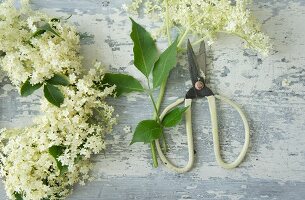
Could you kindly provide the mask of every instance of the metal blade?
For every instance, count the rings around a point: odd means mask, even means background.
[[[189,69],[192,82],[193,86],[195,86],[195,84],[197,81],[202,79],[200,71],[198,67],[197,59],[193,49],[189,40],[188,39],[187,46],[187,52],[189,65]]]
[[[205,85],[205,72],[201,71],[200,67],[204,70],[206,70],[206,51],[204,42],[202,42],[200,46],[199,55],[196,56],[189,40],[188,41],[187,46],[187,50],[189,65],[189,69],[193,86],[187,93],[185,98],[187,99],[191,99],[202,98],[208,96],[214,95],[212,91]],[[202,88],[202,84],[203,82],[203,86]]]
[[[197,61],[199,69],[200,70],[202,70],[203,74],[200,75],[204,78],[205,78],[207,65],[206,60],[206,52],[205,43],[203,40],[200,45],[199,54],[195,57],[197,57]]]

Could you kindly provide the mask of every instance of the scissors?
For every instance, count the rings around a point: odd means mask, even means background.
[[[179,99],[164,109],[160,116],[161,121],[169,111],[176,107],[180,104],[184,103],[188,108],[185,113],[186,128],[188,149],[188,155],[189,159],[187,163],[184,167],[179,167],[172,163],[164,154],[161,148],[158,140],[154,141],[156,142],[157,151],[159,155],[161,160],[165,166],[174,171],[180,173],[184,173],[190,170],[194,163],[194,150],[192,128],[191,109],[192,101],[196,99],[207,98],[209,107],[211,120],[213,140],[214,146],[214,151],[217,163],[222,167],[226,169],[231,169],[237,167],[241,163],[245,156],[250,142],[249,125],[245,115],[238,105],[232,101],[224,97],[219,95],[215,95],[206,85],[205,79],[206,61],[206,51],[204,42],[201,43],[198,56],[196,56],[189,40],[188,39],[187,48],[187,53],[192,84],[192,88],[190,88],[186,94],[185,98]],[[234,108],[239,114],[243,122],[245,133],[245,140],[241,151],[236,160],[230,163],[225,162],[222,158],[220,151],[220,146],[218,130],[216,103],[215,101],[216,99],[220,100],[228,104]],[[200,70],[203,68],[204,72]]]

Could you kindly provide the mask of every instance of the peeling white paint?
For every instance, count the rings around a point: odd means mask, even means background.
[[[303,192],[305,176],[304,124],[305,102],[304,82],[305,73],[304,69],[305,57],[304,52],[305,38],[304,13],[305,7],[304,1],[257,1],[253,7],[254,13],[263,24],[264,29],[272,39],[275,49],[270,56],[265,58],[249,50],[243,49],[243,41],[235,37],[220,34],[220,39],[208,48],[207,84],[218,94],[231,98],[241,105],[248,117],[251,125],[251,146],[245,161],[238,168],[231,170],[222,169],[215,161],[211,135],[209,112],[206,100],[194,101],[193,121],[196,149],[196,164],[191,172],[181,175],[170,172],[160,163],[160,168],[153,169],[148,145],[138,144],[128,146],[133,135],[123,129],[127,126],[134,129],[140,120],[151,118],[151,112],[145,112],[148,108],[152,110],[148,97],[144,94],[132,93],[121,99],[110,100],[120,107],[116,111],[120,116],[119,123],[112,134],[107,137],[107,149],[105,153],[93,158],[95,165],[92,173],[99,178],[87,187],[77,189],[71,199],[101,199],[90,192],[99,192],[106,199],[122,199],[121,194],[125,194],[134,199],[161,199],[165,197],[169,199],[204,199],[211,198],[216,199],[289,199],[289,192],[276,192],[283,190],[295,190],[293,198],[303,199]],[[130,23],[127,15],[116,8],[95,8],[99,2],[95,0],[74,2],[53,0],[44,11],[59,16],[67,16],[69,11],[74,13],[70,21],[79,24],[78,28],[81,33],[87,33],[94,36],[93,43],[81,45],[85,65],[89,68],[95,60],[102,61],[109,70],[132,75],[144,82],[143,76],[132,65],[133,55],[130,34]],[[32,123],[32,119],[38,112],[40,93],[24,98],[19,97],[18,93],[11,84],[4,83],[1,88],[0,99],[0,127],[22,127]],[[233,160],[238,154],[243,142],[243,130],[234,112],[227,106],[217,102],[219,106],[219,119],[223,120],[222,137],[224,156],[227,160]],[[187,155],[186,137],[184,122],[180,125],[166,131],[170,149],[168,156],[176,163],[182,165],[186,163]],[[183,69],[175,69],[168,85],[166,99],[168,103],[183,95],[192,84],[188,77],[187,63],[186,59],[179,61]],[[265,195],[260,193],[261,187],[270,184],[275,192],[267,191]],[[138,20],[143,24],[152,26],[148,19]],[[52,5],[65,5],[64,8],[51,8]],[[224,67],[228,68],[229,73],[223,73]],[[159,49],[165,48],[165,43],[161,43]],[[117,5],[121,0],[109,2]],[[0,81],[5,77],[0,72]],[[80,5],[85,7],[72,9]],[[279,196],[287,194],[286,198]],[[158,188],[157,192],[151,188]],[[130,186],[129,181],[135,184]],[[0,194],[5,193],[0,189]]]

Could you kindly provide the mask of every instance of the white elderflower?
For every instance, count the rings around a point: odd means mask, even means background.
[[[62,22],[50,22],[51,18],[44,15],[38,12],[30,11],[22,9],[20,10],[15,9],[11,1],[6,1],[0,5],[1,12],[0,17],[0,33],[0,51],[5,53],[7,55],[1,58],[0,59],[0,64],[2,68],[8,75],[15,86],[19,86],[29,78],[32,84],[42,83],[46,80],[52,77],[56,73],[60,72],[65,73],[79,72],[81,65],[79,54],[79,37],[74,27]],[[59,37],[48,31],[41,35],[36,37],[32,37],[34,32],[45,23],[49,23],[52,28],[61,36]]]
[[[217,34],[222,32],[238,36],[246,41],[250,47],[264,54],[269,53],[270,44],[268,36],[265,35],[260,32],[260,27],[258,23],[251,14],[247,7],[250,2],[249,0],[238,0],[234,1],[228,0],[167,0],[149,0],[145,1],[139,0],[133,0],[129,7],[129,12],[136,12],[142,7],[144,7],[144,12],[151,14],[152,18],[154,19],[158,18],[163,24],[163,28],[157,32],[160,34],[171,34],[171,29],[180,30],[180,39],[184,39],[189,33],[198,36],[198,41],[193,43],[198,43],[203,39],[210,41],[209,43],[214,40]]]
[[[114,87],[110,87],[100,90],[95,87],[94,81],[100,81],[103,76],[103,68],[100,63],[96,63],[93,69],[89,71],[87,75],[81,76],[81,57],[78,56],[80,48],[78,35],[75,28],[63,22],[52,22],[51,18],[39,12],[30,10],[27,0],[22,1],[23,7],[19,10],[15,9],[13,0],[0,3],[0,65],[10,78],[13,84],[18,87],[27,80],[32,84],[43,83],[57,74],[67,74],[71,85],[58,87],[64,95],[64,101],[59,108],[50,104],[46,99],[42,99],[41,104],[42,115],[35,118],[32,126],[20,129],[0,129],[0,174],[4,183],[8,197],[12,200],[21,195],[24,200],[56,199],[64,199],[71,191],[73,184],[78,183],[84,184],[89,178],[88,174],[91,168],[90,159],[92,154],[96,154],[105,148],[104,136],[111,131],[116,121],[113,117],[113,108],[105,102],[105,98],[113,93]],[[59,37],[47,31],[38,37],[32,37],[34,32],[40,28],[40,23],[47,23],[61,36]]]
[[[282,82],[282,87],[286,87],[290,86],[291,83],[292,82],[286,79],[283,79]]]
[[[1,130],[4,134],[0,134],[1,144],[0,157],[3,164],[1,166],[1,174],[5,179],[5,184],[9,198],[16,192],[26,195],[27,199],[37,199],[46,198],[57,199],[56,197],[59,193],[63,197],[70,193],[67,188],[78,182],[83,182],[89,178],[88,171],[89,173],[88,163],[83,161],[88,160],[92,154],[96,154],[105,148],[104,135],[112,130],[115,120],[112,116],[113,108],[104,102],[104,98],[113,92],[113,88],[108,90],[108,93],[102,92],[91,87],[93,79],[103,76],[96,71],[92,81],[87,78],[93,75],[87,75],[76,82],[82,82],[83,87],[79,91],[76,86],[64,87],[65,100],[60,109],[54,106],[50,106],[50,103],[43,99],[41,109],[46,115],[36,117],[33,127],[9,131]],[[68,167],[64,175],[61,175],[55,159],[49,153],[49,148],[53,146],[60,146],[65,149],[58,159],[63,165]],[[98,117],[103,119],[103,123],[98,125],[89,121],[95,120],[92,110],[98,110]],[[80,101],[83,108],[76,112],[75,111],[78,106]],[[69,178],[69,182],[65,181]]]
[[[122,9],[124,11],[128,11],[128,6],[126,4],[122,4],[121,10]]]

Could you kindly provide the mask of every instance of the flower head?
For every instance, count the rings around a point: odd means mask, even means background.
[[[163,26],[159,32],[164,35],[167,34],[168,30],[173,29],[180,31],[180,35],[184,35],[190,33],[198,37],[199,40],[204,39],[211,41],[215,40],[217,33],[221,33],[221,32],[235,35],[245,40],[249,46],[263,54],[267,54],[269,52],[270,44],[268,36],[261,33],[259,24],[251,14],[247,7],[251,1],[247,0],[238,0],[234,1],[226,0],[149,0],[145,1],[139,0],[133,0],[128,9],[133,12],[138,11],[141,7],[144,7],[144,12],[150,14],[155,18],[158,17],[159,21],[163,22]]]
[[[32,84],[43,83],[57,74],[67,74],[70,82],[69,86],[58,86],[64,95],[64,101],[59,108],[51,104],[45,99],[41,100],[41,110],[43,114],[35,118],[32,126],[19,129],[0,129],[0,174],[3,178],[7,194],[10,199],[15,199],[19,194],[24,200],[57,199],[62,199],[70,193],[74,183],[82,183],[89,179],[89,171],[91,167],[89,159],[92,154],[96,154],[105,148],[104,135],[111,132],[116,120],[112,116],[113,108],[105,102],[105,98],[113,92],[114,87],[108,87],[103,90],[97,89],[94,82],[103,78],[103,68],[100,63],[96,63],[93,69],[89,71],[87,75],[81,75],[81,59],[79,55],[79,36],[74,27],[64,22],[60,22],[37,11],[32,11],[27,5],[28,0],[23,0],[24,7],[19,10],[14,7],[14,1],[4,1],[0,6],[0,65],[7,74],[12,82],[18,87],[27,80]],[[50,31],[46,31],[36,37],[34,33],[41,28],[41,23],[50,25],[60,36],[58,36]]]

